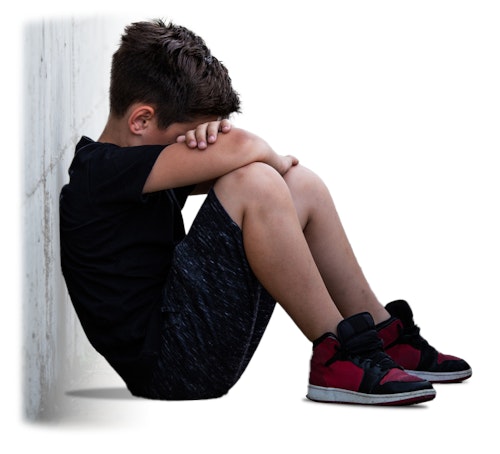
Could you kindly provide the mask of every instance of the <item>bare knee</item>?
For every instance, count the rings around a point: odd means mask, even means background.
[[[325,208],[333,203],[329,190],[321,178],[316,174],[305,167],[299,165],[291,169],[285,174],[284,179],[290,191],[295,207],[298,216],[303,230],[316,213],[318,209]]]
[[[214,186],[214,190],[219,200],[228,213],[237,224],[241,226],[244,214],[252,204],[262,207],[275,203],[279,203],[282,198],[290,198],[290,192],[284,180],[276,170],[267,164],[259,162],[255,162],[235,170],[218,179]]]
[[[251,194],[251,198],[266,197],[271,192],[282,190],[286,188],[283,179],[275,169],[265,163],[255,162],[235,170],[218,179],[214,187],[215,190],[218,195],[227,192],[234,194],[241,193],[242,196]]]
[[[301,165],[293,166],[284,176],[284,179],[293,194],[306,194],[328,192],[328,190],[322,179],[315,173],[309,169]]]

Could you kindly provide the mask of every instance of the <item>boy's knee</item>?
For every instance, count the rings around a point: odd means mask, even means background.
[[[281,175],[273,168],[265,163],[255,162],[231,172],[218,179],[214,186],[215,192],[220,202],[226,211],[236,224],[242,227],[244,218],[249,209],[268,209],[282,204],[285,199],[291,199],[289,189]]]
[[[250,195],[254,198],[259,197],[259,195],[266,196],[277,191],[286,190],[287,187],[281,175],[272,167],[262,162],[254,162],[233,171],[220,178],[216,183],[216,192],[223,190],[231,191],[234,195],[235,191]]]
[[[267,164],[262,162],[254,162],[233,171],[229,175],[234,175],[237,179],[242,179],[249,183],[253,183],[257,180],[269,179],[272,183],[272,180],[280,178],[279,173],[273,168]]]
[[[326,187],[322,179],[315,173],[309,169],[301,165],[298,165],[291,168],[284,176],[285,181],[290,188],[298,188],[304,190],[308,190],[323,189]]]

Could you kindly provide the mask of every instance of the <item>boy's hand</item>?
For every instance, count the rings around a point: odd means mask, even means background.
[[[287,156],[279,156],[279,160],[275,168],[282,176],[286,174],[291,168],[297,165],[298,165],[299,161],[296,157],[289,155],[285,155]]]
[[[231,123],[226,119],[204,123],[197,126],[196,129],[187,131],[184,135],[177,136],[176,143],[185,143],[190,148],[203,150],[207,148],[209,144],[215,143],[219,132],[228,133],[231,129]]]

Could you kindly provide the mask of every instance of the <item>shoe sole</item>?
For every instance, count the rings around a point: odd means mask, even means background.
[[[472,369],[467,369],[469,370],[450,372],[433,372],[410,370],[404,370],[409,374],[416,376],[432,383],[455,383],[463,381],[471,377],[472,373]]]
[[[402,393],[392,394],[369,394],[337,388],[322,387],[314,385],[308,385],[308,391],[307,398],[313,401],[329,403],[339,403],[369,405],[410,405],[429,401],[435,398],[437,392],[433,389],[427,389]]]

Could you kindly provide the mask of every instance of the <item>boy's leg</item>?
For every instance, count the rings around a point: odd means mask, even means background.
[[[334,332],[340,319],[365,311],[370,312],[376,324],[388,319],[390,315],[380,303],[371,289],[353,253],[328,190],[320,178],[302,166],[292,167],[284,177],[284,186],[280,181],[264,182],[264,176],[257,176],[255,190],[248,192],[243,189],[239,195],[233,187],[232,178],[244,178],[236,172],[230,178],[224,178],[214,188],[223,205],[234,219],[243,229],[245,245],[250,264],[261,282],[285,308],[310,340],[316,339],[327,331]],[[272,180],[276,179],[273,170],[262,164],[256,164],[255,172],[261,173],[269,172]],[[276,184],[276,191],[271,195],[277,199],[273,201],[267,192],[270,184]],[[251,173],[246,169],[242,172],[245,178],[252,179]],[[248,205],[239,205],[245,197],[250,199]],[[225,196],[224,187],[231,196]],[[247,187],[236,183],[235,187]],[[266,210],[267,205],[271,206],[270,210]],[[310,303],[311,299],[319,303]]]
[[[215,193],[230,216],[241,227],[247,258],[253,271],[260,282],[287,312],[309,340],[314,341],[326,332],[335,333],[342,316],[333,302],[309,248],[289,189],[285,181],[273,168],[261,163],[254,163],[218,179],[214,187]]]
[[[435,392],[428,382],[407,374],[392,361],[382,350],[382,342],[376,332],[372,317],[366,311],[344,320],[336,307],[319,271],[303,230],[312,219],[300,204],[294,203],[292,193],[285,180],[273,169],[265,164],[253,163],[223,177],[216,182],[214,190],[223,207],[235,222],[241,227],[247,259],[257,278],[288,313],[303,332],[313,343],[314,350],[311,365],[308,397],[313,400],[370,404],[386,404],[395,405],[427,401],[435,397]],[[338,246],[345,246],[344,235],[336,228],[337,237],[329,252],[334,254]],[[345,250],[345,257],[350,258],[350,252]]]
[[[414,324],[412,311],[405,301],[396,301],[384,307],[380,304],[368,284],[349,244],[328,189],[316,175],[303,167],[297,167],[292,169],[284,176],[292,196],[309,246],[327,287],[342,315],[346,317],[365,311],[370,312],[377,324],[377,330],[384,344],[387,353],[400,365],[414,374],[433,382],[461,381],[471,376],[472,372],[470,366],[463,360],[454,356],[441,354],[420,336],[418,327]]]
[[[346,317],[365,311],[369,312],[377,323],[387,320],[390,315],[379,301],[370,287],[354,254],[343,227],[328,189],[320,178],[314,173],[302,166],[298,166],[291,169],[284,177],[292,196],[306,240],[327,288],[341,314]]]

